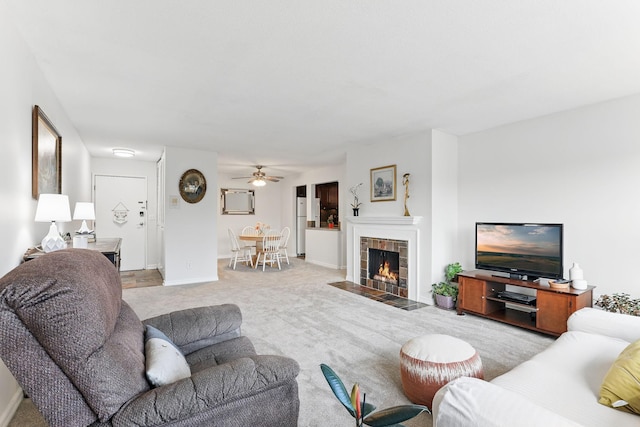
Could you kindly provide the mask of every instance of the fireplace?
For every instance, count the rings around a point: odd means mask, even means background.
[[[360,284],[369,287],[387,292],[400,297],[408,298],[407,279],[408,268],[407,261],[407,252],[408,242],[399,240],[374,238],[370,237],[361,237],[361,263]]]
[[[368,249],[368,263],[369,279],[390,283],[394,285],[398,285],[399,273],[399,252],[387,251],[371,248]]]
[[[346,279],[365,286],[385,291],[404,298],[420,301],[419,280],[421,268],[420,241],[420,224],[422,217],[417,216],[409,217],[405,216],[381,217],[357,216],[359,217],[347,217],[347,272]],[[399,253],[397,285],[386,281],[376,281],[370,277],[368,261],[369,257],[369,248],[390,252],[395,252]],[[381,263],[377,261],[376,269]]]

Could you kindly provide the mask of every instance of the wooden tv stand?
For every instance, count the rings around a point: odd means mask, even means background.
[[[493,276],[491,271],[475,270],[461,273],[458,275],[459,293],[457,303],[457,314],[469,313],[550,335],[558,336],[567,330],[567,319],[574,312],[584,307],[591,307],[594,286],[590,286],[585,290],[577,290],[570,287],[565,289],[556,289],[529,281]],[[498,292],[504,291],[507,284],[513,287],[510,291],[518,292],[519,288],[532,289],[536,291],[536,305],[523,304],[506,301],[497,297]]]

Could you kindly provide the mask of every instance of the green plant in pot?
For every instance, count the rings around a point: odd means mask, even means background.
[[[430,413],[429,409],[425,406],[412,404],[395,406],[374,412],[377,407],[366,401],[366,393],[361,394],[358,382],[354,385],[350,394],[348,393],[342,381],[334,371],[326,364],[320,365],[323,374],[335,396],[355,420],[356,427],[361,427],[364,425],[378,427],[402,427],[401,422],[411,419],[423,412]]]
[[[463,271],[461,265],[457,262],[446,265],[444,270],[445,274],[445,281],[433,284],[432,289],[435,301],[438,306],[447,309],[454,309],[458,294],[458,288],[451,283],[456,277],[456,276]]]

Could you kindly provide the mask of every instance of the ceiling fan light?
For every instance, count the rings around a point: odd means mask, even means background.
[[[261,187],[266,185],[266,181],[262,179],[257,179],[253,181],[253,185],[257,187]]]

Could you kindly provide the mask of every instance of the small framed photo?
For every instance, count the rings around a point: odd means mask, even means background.
[[[371,168],[370,173],[371,202],[386,201],[392,201],[396,200],[396,164],[372,169]]]
[[[192,204],[200,202],[203,198],[206,192],[206,180],[203,174],[199,170],[191,169],[183,173],[179,183],[179,189],[180,195],[184,201]]]

